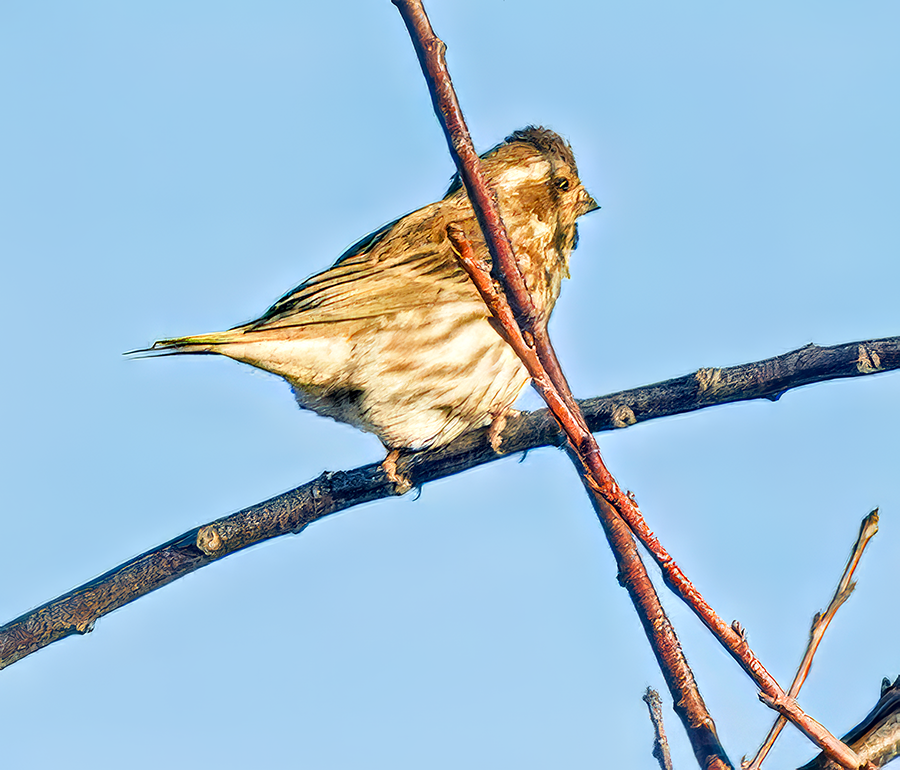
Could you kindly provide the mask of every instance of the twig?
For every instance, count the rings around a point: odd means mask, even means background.
[[[812,621],[808,645],[788,693],[790,697],[796,698],[810,671],[813,659],[828,627],[838,610],[849,597],[855,588],[852,578],[868,543],[878,530],[878,509],[874,509],[862,520],[859,533],[836,591],[824,613],[817,613]],[[779,716],[753,760],[745,766],[745,770],[758,770],[786,723],[785,719]]]
[[[633,500],[624,493],[603,463],[598,447],[577,407],[546,340],[542,361],[532,347],[537,341],[533,312],[529,312],[530,301],[496,202],[483,175],[451,83],[445,60],[446,45],[437,38],[427,18],[421,0],[393,0],[403,16],[427,81],[436,113],[444,129],[449,147],[481,226],[504,291],[512,297],[509,303],[497,290],[471,252],[461,228],[448,227],[448,234],[456,245],[460,260],[504,331],[504,336],[528,369],[534,385],[557,418],[580,462],[587,487],[610,504],[612,515],[619,514],[658,563],[668,584],[693,610],[759,686],[761,700],[790,719],[817,745],[847,768],[858,768],[859,758],[820,724],[806,715],[793,699],[789,698],[752,652],[743,637],[721,620],[690,582],[650,530]],[[522,317],[523,329],[516,322],[517,315]],[[607,514],[603,506],[598,506],[597,511]]]
[[[383,479],[378,464],[328,474],[274,498],[185,533],[0,627],[0,669],[64,637],[89,631],[100,617],[222,557],[271,538],[295,532],[323,516],[367,502],[395,495],[394,486]],[[809,346],[771,359],[728,368],[709,369],[656,384],[583,400],[580,404],[592,432],[619,429],[635,423],[693,411],[720,404],[765,398],[808,383],[872,373],[858,370],[858,350],[865,350],[870,359],[877,357],[882,371],[900,368],[900,336],[828,347]],[[469,433],[439,451],[407,455],[400,461],[401,471],[417,486],[500,458],[489,442],[486,429]],[[509,417],[501,438],[505,454],[560,444],[565,439],[547,409]],[[208,556],[196,546],[198,532],[221,532],[221,547]]]
[[[661,770],[674,770],[670,754],[667,738],[665,733],[661,699],[657,691],[648,687],[642,699],[648,706],[650,717],[654,730],[654,744],[652,753],[659,763]]]

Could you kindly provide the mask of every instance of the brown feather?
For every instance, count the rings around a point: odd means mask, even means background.
[[[446,443],[465,431],[505,415],[529,379],[522,365],[489,324],[487,309],[454,256],[445,230],[449,223],[460,223],[478,255],[487,258],[487,248],[464,190],[455,178],[443,199],[396,220],[355,244],[329,269],[315,275],[277,301],[261,318],[225,332],[161,340],[151,350],[180,353],[215,352],[281,375],[290,382],[300,405],[377,434],[388,447],[422,448]],[[530,127],[517,131],[482,157],[484,170],[494,189],[525,280],[539,314],[546,321],[554,307],[577,238],[576,219],[597,206],[581,185],[571,148],[560,136],[546,129]]]

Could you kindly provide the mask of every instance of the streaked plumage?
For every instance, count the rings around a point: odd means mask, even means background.
[[[299,405],[376,434],[387,447],[420,449],[446,444],[464,432],[505,415],[530,378],[514,354],[488,323],[488,311],[452,251],[445,229],[450,222],[460,222],[479,256],[487,256],[486,246],[464,190],[456,177],[444,198],[399,219],[353,245],[332,267],[314,276],[283,297],[256,321],[222,332],[160,340],[149,351],[162,353],[216,353],[279,374],[291,384]],[[577,240],[576,218],[598,207],[580,183],[571,149],[558,135],[546,129],[531,127],[516,132],[482,158],[484,169],[495,190],[518,259],[540,315],[547,320],[558,297],[562,278],[568,276],[568,260]]]

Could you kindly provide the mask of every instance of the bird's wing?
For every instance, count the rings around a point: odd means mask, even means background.
[[[432,205],[385,226],[348,249],[331,268],[309,279],[283,297],[258,319],[240,328],[245,332],[251,332],[324,323],[361,320],[414,308],[433,306],[443,292],[459,292],[463,297],[475,291],[468,285],[468,278],[457,262],[443,229],[438,224],[440,217]]]

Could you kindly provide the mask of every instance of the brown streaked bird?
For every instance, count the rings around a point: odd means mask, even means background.
[[[159,340],[145,354],[220,354],[279,375],[289,382],[300,406],[375,434],[389,451],[443,446],[466,431],[503,420],[530,378],[521,362],[488,322],[489,312],[455,256],[446,232],[447,224],[459,222],[477,255],[489,260],[486,246],[467,196],[457,174],[443,198],[389,224],[350,247],[332,267],[312,277],[279,300],[258,319],[227,331]],[[481,157],[485,174],[495,191],[517,258],[541,321],[546,322],[557,300],[562,279],[568,276],[570,255],[577,242],[576,219],[599,207],[581,184],[571,147],[552,130],[527,126]]]

